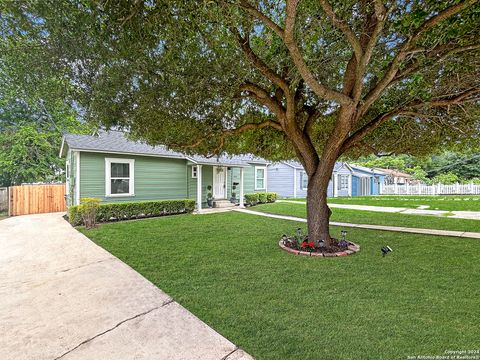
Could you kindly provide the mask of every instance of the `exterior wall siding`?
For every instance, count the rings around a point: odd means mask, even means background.
[[[281,197],[294,197],[294,168],[285,164],[280,162],[268,166],[268,191],[276,192]],[[302,188],[302,179],[305,174],[302,174],[303,170],[301,169],[296,169],[296,198],[306,198],[307,194],[307,190]],[[327,197],[333,197],[333,183],[331,179],[328,184],[327,193]]]
[[[127,202],[157,200],[180,199],[187,198],[196,200],[197,186],[197,179],[192,177],[192,164],[183,159],[177,159],[121,154],[112,154],[89,152],[80,152],[80,198],[91,197],[99,198],[103,202]],[[105,170],[105,158],[112,158],[131,159],[135,160],[134,167],[134,196],[112,197],[106,197]],[[213,186],[213,166],[202,165],[202,207],[206,207],[207,186]],[[255,190],[255,163],[244,169],[244,193],[264,192],[267,190]],[[240,168],[231,167],[227,172],[227,198],[231,198],[233,183],[240,183]],[[70,152],[71,169],[70,178],[72,192],[71,197],[74,201],[76,194],[76,160],[74,152]],[[239,199],[240,186],[236,185],[236,198]],[[262,163],[256,166],[264,166]],[[269,177],[267,173],[267,182]]]
[[[254,164],[252,163],[250,167],[244,168],[244,192],[245,194],[249,193],[260,192],[264,192],[268,191],[266,189],[262,189],[256,190],[255,187],[255,166],[265,167],[264,166],[266,165],[262,164]],[[268,190],[268,173],[266,181],[267,179],[266,186]]]
[[[238,201],[240,192],[240,168],[230,168],[227,173],[227,199],[230,199],[232,196],[232,192],[235,192],[237,201]],[[239,185],[235,185],[235,190],[233,190],[234,183],[236,183]]]
[[[161,158],[142,156],[134,156],[126,154],[119,155],[99,153],[81,152],[80,157],[80,189],[81,197],[92,197],[99,198],[104,202],[142,201],[193,198],[188,192],[188,186],[186,176],[187,165],[185,159],[179,159]],[[135,159],[134,172],[134,196],[116,197],[105,197],[105,158]]]
[[[370,185],[370,194],[367,195],[376,195],[380,194],[380,184],[384,182],[385,175],[375,174],[356,168],[355,171],[361,174],[365,175],[369,177]],[[362,195],[366,195],[361,193],[360,186],[360,182],[358,182],[358,189],[353,195],[353,196]],[[375,184],[375,176],[379,176],[379,182]]]
[[[372,181],[372,189],[371,191],[372,195],[379,195],[380,193],[380,184],[384,183],[385,177],[384,175],[374,175],[379,177],[379,182],[377,183],[374,182],[376,181]]]
[[[268,174],[267,179],[268,187],[268,191],[272,192],[276,192],[280,197],[294,197],[294,192],[293,188],[294,186],[293,181],[293,177],[294,169],[290,166],[286,165],[282,163],[275,163],[268,166],[267,171]]]
[[[334,196],[333,189],[333,182],[331,178],[328,184],[327,191],[327,197],[332,197]]]

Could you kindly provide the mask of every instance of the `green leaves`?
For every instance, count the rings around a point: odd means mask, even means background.
[[[78,114],[95,125],[130,129],[133,137],[144,139],[153,144],[164,144],[176,150],[206,154],[225,149],[232,153],[249,151],[273,159],[293,157],[297,155],[288,136],[275,129],[253,130],[224,139],[225,132],[247,123],[258,123],[268,119],[278,120],[273,112],[240,88],[241,84],[252,83],[262,88],[284,108],[287,104],[286,98],[242,50],[234,33],[238,32],[264,66],[285,80],[297,95],[299,108],[305,104],[321,113],[311,128],[310,140],[320,154],[329,136],[333,136],[339,113],[339,105],[316,96],[304,82],[281,37],[236,2],[174,0],[122,2],[100,1],[46,1],[19,4],[15,2],[2,2],[0,78],[12,86],[8,90],[14,97],[20,95],[32,105],[42,98],[51,112]],[[477,4],[423,32],[412,45],[412,50],[402,61],[399,71],[405,71],[386,88],[380,97],[355,125],[352,132],[377,116],[412,101],[426,101],[479,86],[479,51],[449,51],[478,43],[480,11]],[[365,141],[380,151],[424,153],[460,142],[471,143],[478,131],[473,115],[477,104],[470,102],[461,110],[421,109],[416,117],[397,117],[376,129]],[[325,13],[317,0],[304,0],[298,5],[294,35],[306,64],[318,82],[335,91],[343,91],[348,64],[354,52],[345,36]],[[398,0],[384,3],[390,11],[361,81],[363,98],[381,80],[406,39],[410,39],[424,22],[458,1],[427,2]],[[336,15],[346,23],[358,38],[369,38],[367,22],[375,8],[363,2],[350,1],[330,1]],[[285,25],[286,10],[284,1],[249,1],[280,27]],[[298,108],[293,111],[299,129],[305,124],[305,112]],[[371,151],[371,147],[358,147],[348,155],[354,156]]]

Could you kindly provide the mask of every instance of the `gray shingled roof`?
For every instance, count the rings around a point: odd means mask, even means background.
[[[82,150],[105,152],[128,153],[133,154],[138,154],[153,155],[170,157],[185,158],[183,154],[169,150],[164,146],[152,146],[141,142],[129,140],[126,138],[124,133],[119,131],[101,131],[96,135],[89,135],[67,134],[64,137],[67,144],[71,149]]]
[[[352,169],[361,171],[366,172],[371,174],[380,175],[386,175],[385,172],[382,171],[378,169],[374,169],[358,165],[355,164],[351,164]]]
[[[223,155],[209,158],[197,155],[190,156],[170,150],[166,147],[161,145],[156,146],[152,146],[142,142],[127,139],[124,132],[111,130],[112,131],[99,131],[98,135],[64,134],[64,140],[69,148],[77,150],[118,153],[121,154],[132,154],[152,156],[179,158],[189,160],[195,163],[213,165],[217,164],[219,165],[246,166],[250,163],[254,163],[267,164],[268,162],[264,159],[256,157],[252,155],[243,155],[235,156]]]
[[[283,161],[283,163],[298,169],[303,169],[303,167],[301,163],[297,161],[290,160],[288,161]],[[334,172],[338,171],[345,163],[343,162],[336,162],[334,166]]]

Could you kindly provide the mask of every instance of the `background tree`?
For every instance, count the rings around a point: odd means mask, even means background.
[[[427,156],[417,157],[402,154],[398,155],[379,156],[371,155],[354,160],[354,162],[363,166],[377,168],[395,169],[409,173],[416,179],[426,183],[430,183],[432,178],[441,175],[452,173],[455,175],[458,181],[467,182],[474,180],[480,179],[480,156],[476,148],[465,148],[461,150],[451,151],[445,151]],[[453,179],[450,175],[447,179]]]
[[[425,168],[429,176],[436,176],[450,172],[456,175],[459,179],[468,180],[478,178],[480,178],[480,155],[476,152],[472,153],[470,149],[466,149],[465,153],[452,152],[448,151],[433,157],[426,163]]]
[[[427,154],[435,149],[478,141],[479,59],[479,8],[476,1],[443,1],[365,0],[361,1],[293,0],[142,1],[133,2],[89,1],[53,2],[49,1],[8,3],[3,5],[3,22],[8,28],[7,37],[37,40],[42,46],[34,52],[37,58],[48,59],[48,66],[68,79],[85,111],[86,116],[106,126],[124,126],[135,137],[145,139],[152,144],[163,143],[176,150],[213,154],[226,150],[230,152],[252,151],[265,157],[297,157],[308,173],[307,210],[309,237],[317,242],[323,240],[330,247],[329,223],[330,211],[326,203],[327,187],[335,161],[341,156],[356,157],[363,154],[396,152]]]
[[[8,186],[24,183],[39,182],[60,181],[64,179],[64,160],[59,158],[59,151],[62,139],[62,134],[66,132],[85,132],[89,130],[88,126],[77,119],[78,115],[67,96],[68,81],[58,76],[53,69],[41,64],[41,59],[34,56],[35,51],[42,46],[37,39],[15,36],[9,32],[5,22],[0,22],[0,97],[0,186]]]

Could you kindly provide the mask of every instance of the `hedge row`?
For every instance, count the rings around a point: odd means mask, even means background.
[[[97,222],[105,222],[113,220],[125,220],[139,218],[151,217],[187,213],[191,213],[195,208],[195,200],[184,199],[186,200],[167,200],[157,201],[135,202],[110,203],[106,204],[100,204],[97,212],[96,219]],[[69,222],[74,226],[83,225],[83,220],[80,206],[69,206]]]
[[[261,204],[275,202],[277,199],[277,193],[273,192],[266,192],[261,193],[253,193],[245,194],[245,204],[249,206],[253,206],[260,203]]]

